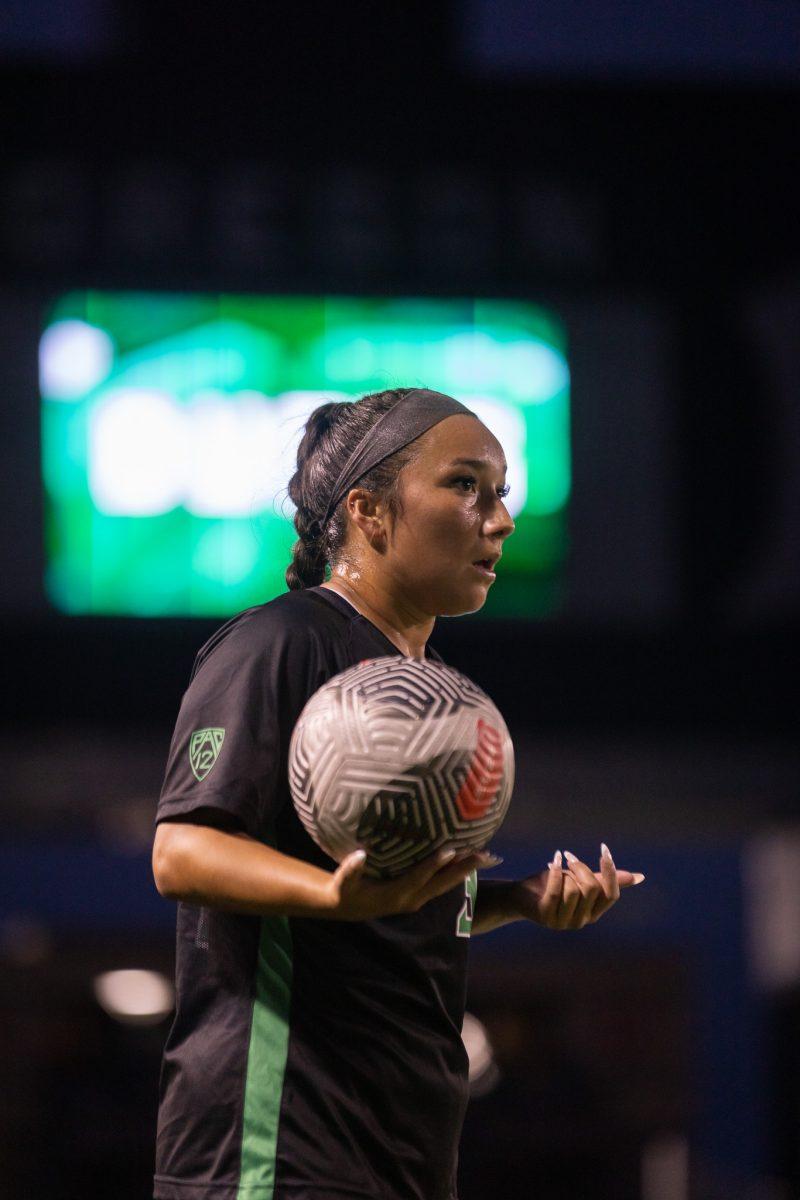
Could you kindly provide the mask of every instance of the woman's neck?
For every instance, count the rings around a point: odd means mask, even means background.
[[[401,654],[418,659],[425,658],[425,646],[433,628],[435,617],[413,617],[403,611],[403,605],[386,594],[373,582],[364,581],[360,577],[357,582],[339,573],[334,573],[330,579],[321,585],[340,594],[359,612],[383,632]]]

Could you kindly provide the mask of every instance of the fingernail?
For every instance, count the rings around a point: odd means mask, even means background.
[[[613,863],[612,855],[608,847],[605,843],[601,843],[601,856],[606,859]]]
[[[557,850],[554,855],[553,861],[549,862],[548,865],[549,868],[558,867],[556,868],[561,868],[562,864],[562,855],[560,850]]]
[[[645,880],[646,876],[641,873],[634,873],[633,878],[633,886],[637,885],[641,883]]]
[[[479,866],[486,868],[493,867],[500,865],[504,860],[501,856],[490,854],[481,854],[479,857]]]
[[[446,864],[452,861],[456,856],[456,852],[453,848],[443,851],[439,854],[439,862],[442,864]]]
[[[569,851],[565,851],[564,856],[568,862],[568,863],[572,864],[579,861],[577,857]]]
[[[367,857],[366,850],[360,849],[353,853],[352,858],[353,861],[359,864],[365,861]]]

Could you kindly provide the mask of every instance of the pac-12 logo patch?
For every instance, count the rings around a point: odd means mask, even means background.
[[[194,774],[198,781],[202,781],[209,773],[217,761],[225,734],[224,728],[205,728],[194,731],[191,735],[189,749],[190,763]]]

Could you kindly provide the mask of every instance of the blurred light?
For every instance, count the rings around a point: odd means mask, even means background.
[[[223,615],[265,602],[285,589],[284,573],[295,537],[287,488],[305,418],[320,404],[406,384],[449,392],[475,411],[503,445],[508,460],[509,508],[517,529],[503,562],[505,588],[489,598],[487,614],[500,610],[529,618],[551,611],[558,602],[567,547],[567,507],[571,483],[568,369],[563,328],[553,315],[525,301],[467,298],[183,295],[97,292],[71,292],[60,299],[42,339],[42,469],[46,500],[46,592],[61,611],[150,616]],[[106,351],[91,355],[97,334]]]
[[[88,460],[89,490],[97,509],[103,513],[134,516],[150,516],[170,511],[180,503],[183,489],[184,461],[187,451],[182,414],[167,393],[129,388],[111,392],[90,414]]]
[[[569,385],[569,371],[564,357],[545,344],[526,341],[517,341],[502,347],[510,394],[523,402],[540,404],[548,401]]]
[[[265,475],[272,476],[280,472],[280,446],[276,433],[280,415],[278,406],[259,391],[243,391],[232,394],[210,389],[193,396],[184,412],[184,441],[191,449],[186,461],[188,473],[184,486],[185,496],[184,507],[196,516],[247,516],[255,510]]]
[[[652,1139],[645,1144],[642,1150],[641,1169],[641,1200],[689,1200],[689,1151],[687,1138],[676,1135],[664,1135]]]
[[[582,0],[469,0],[461,8],[463,27],[459,48],[464,65],[483,76],[521,81],[533,78],[541,86],[589,81],[625,80],[628,86],[659,82],[696,82],[721,86],[733,81],[764,80],[773,86],[797,80],[800,15],[796,2],[777,0],[722,4],[715,0],[692,0],[670,5],[631,5],[621,0],[609,0],[589,6]]]
[[[500,1074],[493,1056],[493,1051],[484,1025],[471,1013],[465,1011],[462,1029],[462,1039],[469,1058],[469,1076],[470,1094],[474,1097],[488,1093],[498,1082]]]
[[[174,987],[164,976],[154,971],[138,969],[123,969],[106,972],[95,977],[93,983],[94,993],[99,1004],[110,1016],[124,1024],[139,1025],[157,1024],[171,1012],[174,1005]]]
[[[179,506],[196,516],[221,518],[250,515],[260,507],[268,507],[285,484],[305,419],[313,409],[332,397],[329,392],[307,391],[270,397],[255,391],[228,393],[207,389],[193,395],[185,405],[167,392],[129,388],[112,391],[92,411],[89,428],[88,455],[89,492],[98,511],[111,515],[150,516],[166,513]]]
[[[122,27],[122,11],[118,5],[96,0],[70,0],[69,5],[56,0],[4,0],[3,19],[0,25],[0,53],[3,59],[16,65],[22,62],[33,62],[39,69],[45,64],[80,64],[103,57],[117,46]]]
[[[196,543],[192,557],[192,569],[198,576],[225,584],[236,584],[242,581],[255,569],[260,552],[260,548],[252,530],[233,523],[217,522],[203,532]]]
[[[787,826],[763,833],[749,842],[743,855],[743,877],[748,956],[751,974],[760,986],[771,990],[796,986],[800,980],[800,853],[800,826]]]
[[[563,355],[544,343],[528,340],[503,341],[477,330],[455,334],[443,340],[442,351],[444,367],[453,382],[453,387],[464,387],[470,390],[501,389],[515,400],[525,404],[540,404],[550,401],[569,384],[569,369]]]
[[[114,356],[113,342],[105,331],[80,320],[71,319],[56,322],[45,331],[40,340],[39,355],[40,382],[42,393],[50,399],[65,401],[75,401],[81,399],[108,375],[112,368]]]

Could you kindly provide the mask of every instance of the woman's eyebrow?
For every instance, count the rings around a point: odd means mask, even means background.
[[[471,467],[477,470],[484,468],[491,468],[492,464],[490,460],[486,459],[477,459],[459,458],[451,461],[450,466],[462,465]],[[503,461],[501,467],[503,473],[507,473],[507,464]]]

